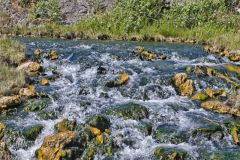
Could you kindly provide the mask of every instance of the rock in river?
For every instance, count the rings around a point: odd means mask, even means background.
[[[40,149],[38,150],[37,151],[37,159],[40,160],[51,160],[70,159],[74,159],[79,158],[83,151],[82,145],[81,144],[78,139],[77,134],[71,131],[65,131],[67,132],[62,132],[52,135],[46,137]]]
[[[182,97],[183,96],[191,96],[193,94],[194,90],[194,84],[193,80],[189,79],[186,73],[179,73],[175,75],[173,79],[174,80],[174,84],[177,88],[179,91]]]
[[[129,119],[140,120],[146,118],[148,118],[149,114],[149,112],[147,108],[146,107],[139,104],[131,103],[127,103],[129,104],[125,104],[112,109],[113,110],[108,111],[108,114],[113,115],[115,115],[121,117],[125,119]]]
[[[13,107],[19,105],[20,105],[21,101],[21,100],[20,96],[4,96],[6,97],[1,97],[0,100],[0,111],[4,109],[8,109],[9,107]]]
[[[208,110],[211,110],[218,113],[227,114],[225,113],[229,114],[234,115],[239,117],[240,115],[240,109],[239,107],[231,106],[228,105],[222,102],[215,100],[211,101],[208,101],[201,104],[201,107]]]

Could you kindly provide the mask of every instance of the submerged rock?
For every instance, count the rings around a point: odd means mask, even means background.
[[[77,124],[76,121],[71,121],[67,119],[63,119],[63,120],[56,124],[55,127],[56,128],[58,132],[73,131],[76,127]]]
[[[12,107],[17,106],[21,104],[21,100],[20,96],[4,96],[6,97],[1,97],[0,100],[0,111],[4,110],[5,109],[9,109],[7,108]]]
[[[6,143],[5,143],[1,141],[0,142],[0,160],[12,160],[11,152],[10,151],[7,146]]]
[[[31,112],[38,111],[42,110],[46,108],[47,108],[49,103],[50,99],[46,98],[47,99],[35,100],[29,100],[26,106],[25,108],[24,106],[24,111],[27,112],[33,111]]]
[[[109,112],[108,110],[108,114],[113,115],[115,115],[121,117],[125,119],[129,119],[140,120],[146,118],[148,118],[149,114],[149,112],[147,108],[146,107],[139,104],[131,103],[127,103],[129,104],[125,104],[112,109]]]
[[[194,85],[193,80],[189,79],[186,73],[179,73],[175,75],[173,79],[174,80],[174,84],[177,88],[179,91],[182,97],[183,96],[191,96],[193,94],[194,90]]]
[[[97,74],[101,75],[102,74],[106,74],[107,72],[107,70],[103,67],[101,66],[97,68]]]
[[[126,73],[122,73],[124,74],[120,74],[119,77],[113,80],[106,83],[106,86],[110,88],[117,87],[122,85],[126,83],[129,79],[129,75]]]
[[[23,130],[23,134],[26,139],[33,141],[36,139],[41,132],[43,130],[44,126],[40,124],[33,126],[27,128]]]
[[[153,136],[158,142],[163,143],[167,143],[178,144],[183,142],[187,142],[188,138],[188,137],[184,132],[178,131],[178,126],[174,125],[163,124],[163,125],[158,126],[155,131]]]
[[[48,136],[45,138],[43,143],[40,149],[37,150],[37,159],[40,160],[51,160],[70,159],[74,159],[79,158],[83,151],[83,148],[78,138],[77,134],[71,131],[64,131],[66,132],[62,132],[52,135]]]
[[[49,85],[49,80],[45,78],[42,78],[40,81],[40,85],[44,86]]]
[[[106,131],[105,130],[110,128],[111,123],[109,119],[104,116],[103,116],[99,115],[101,116],[96,116],[92,117],[90,121],[87,123],[92,127],[94,127],[98,129],[102,132]]]
[[[185,160],[189,158],[189,156],[187,152],[179,149],[169,148],[168,148],[159,147],[155,149],[154,154],[155,157],[161,160]]]

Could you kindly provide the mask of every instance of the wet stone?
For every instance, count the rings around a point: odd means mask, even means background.
[[[40,124],[34,126],[28,127],[27,128],[23,130],[23,134],[26,139],[34,141],[38,136],[41,132],[43,130],[44,126]]]
[[[149,114],[149,112],[147,108],[146,107],[139,104],[131,103],[127,103],[129,104],[126,104],[115,107],[114,108],[107,112],[107,114],[111,115],[115,115],[121,117],[125,119],[129,119],[140,120],[146,118],[148,118]]]
[[[154,138],[161,143],[168,143],[177,144],[181,143],[186,142],[188,141],[188,137],[189,135],[185,134],[188,132],[180,131],[179,132],[178,126],[174,125],[173,125],[164,124],[157,127],[154,133]]]

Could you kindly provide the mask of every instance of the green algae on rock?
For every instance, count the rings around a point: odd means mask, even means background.
[[[50,103],[50,99],[46,98],[38,100],[37,99],[29,100],[24,108],[24,111],[27,112],[33,112],[42,110],[48,107],[49,103]]]
[[[27,128],[23,130],[23,134],[25,138],[29,140],[34,141],[42,131],[44,127],[43,125],[39,124],[29,127],[27,127]]]
[[[149,114],[149,112],[147,108],[146,107],[139,104],[133,103],[129,103],[127,104],[122,105],[115,107],[117,108],[114,108],[107,112],[107,113],[111,115],[115,115],[121,117],[125,119],[129,119],[140,120],[146,118],[148,118]]]
[[[154,152],[154,156],[158,159],[163,160],[184,160],[188,159],[189,156],[187,152],[183,150],[171,148],[167,148],[159,147],[157,148],[156,148]]]
[[[73,131],[76,127],[77,123],[76,125],[76,121],[71,121],[67,119],[63,119],[63,120],[56,124],[55,127],[56,128],[58,132],[71,131]]]
[[[109,129],[111,124],[110,120],[106,117],[101,115],[95,115],[97,116],[93,116],[88,123],[90,126],[97,128],[102,132],[106,131],[105,130],[105,129]]]

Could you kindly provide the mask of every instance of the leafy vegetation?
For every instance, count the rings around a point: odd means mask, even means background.
[[[0,95],[4,95],[10,93],[10,90],[14,88],[15,87],[20,87],[24,85],[25,83],[25,75],[23,71],[15,71],[17,70],[13,67],[9,66],[6,64],[0,63]]]
[[[44,19],[51,20],[49,21],[55,22],[59,22],[60,20],[60,13],[59,0],[47,0],[49,1],[43,0],[38,0],[33,6],[30,15],[30,19],[34,20],[39,18]]]
[[[99,13],[95,14],[90,17],[87,17],[81,20],[77,23],[69,26],[60,25],[58,22],[59,18],[59,9],[57,0],[53,0],[47,2],[40,0],[33,9],[35,17],[52,17],[53,21],[31,28],[31,30],[26,26],[19,29],[19,32],[27,34],[29,31],[34,34],[44,33],[43,35],[54,37],[58,37],[65,36],[66,33],[73,33],[76,35],[84,35],[89,38],[93,38],[102,33],[111,35],[113,37],[121,37],[125,36],[129,37],[134,36],[144,40],[148,36],[157,36],[162,35],[166,37],[195,38],[201,41],[208,41],[218,45],[233,49],[240,49],[239,43],[240,43],[239,37],[240,33],[240,14],[235,11],[234,7],[240,4],[240,0],[188,0],[184,3],[177,3],[177,0],[172,5],[170,8],[166,4],[166,0],[117,0],[116,4],[113,10],[109,12]],[[54,7],[53,1],[56,3]],[[49,5],[52,3],[51,8]]]
[[[24,47],[16,41],[5,38],[0,38],[0,61],[6,62],[10,64],[13,64],[18,65],[24,58],[25,60],[25,47]]]
[[[0,95],[3,94],[5,94],[9,92],[11,88],[19,86],[20,87],[24,85],[25,83],[25,76],[23,71],[16,71],[15,66],[13,66],[13,64],[15,65],[20,63],[21,60],[25,58],[25,48],[17,42],[9,39],[4,38],[0,38]]]

